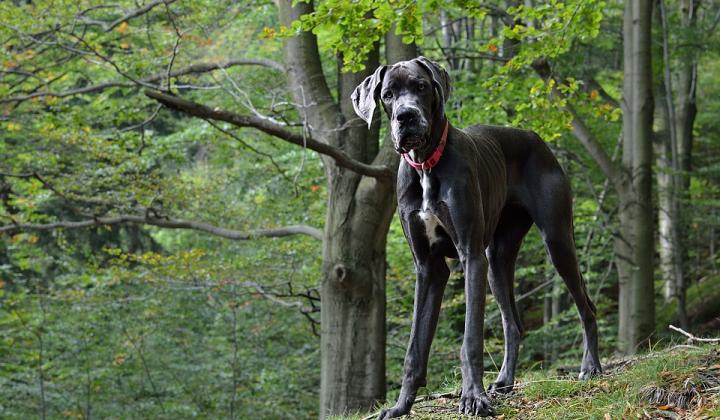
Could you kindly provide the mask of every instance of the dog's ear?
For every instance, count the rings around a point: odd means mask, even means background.
[[[439,64],[422,56],[413,59],[430,74],[432,78],[432,82],[438,98],[440,108],[444,113],[444,105],[447,101],[450,95],[450,78],[446,70]]]
[[[375,72],[364,80],[354,91],[351,95],[351,100],[355,111],[358,116],[368,123],[368,127],[370,127],[374,111],[378,100],[383,79],[388,66],[384,65],[377,68]]]

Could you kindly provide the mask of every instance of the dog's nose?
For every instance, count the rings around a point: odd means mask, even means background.
[[[418,113],[415,109],[408,107],[402,107],[398,109],[396,115],[396,120],[401,124],[410,124],[414,122],[418,117]]]

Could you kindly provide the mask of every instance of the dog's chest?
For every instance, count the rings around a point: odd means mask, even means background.
[[[420,176],[420,180],[422,191],[422,202],[421,209],[418,215],[424,227],[425,233],[431,245],[441,239],[439,229],[445,230],[437,215],[436,199],[438,191],[437,182],[434,182],[429,174],[425,171],[421,171]]]

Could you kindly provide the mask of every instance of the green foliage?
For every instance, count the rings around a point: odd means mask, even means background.
[[[317,34],[324,47],[342,55],[343,59],[343,71],[359,71],[365,68],[364,62],[370,52],[381,39],[394,25],[396,34],[401,35],[404,43],[422,42],[422,11],[416,1],[406,0],[383,1],[371,0],[350,1],[340,0],[328,0],[319,3],[312,14],[302,16],[300,20],[293,23],[291,30],[281,27],[281,34],[290,35],[300,30],[312,31]]]
[[[623,8],[619,3],[583,0],[540,2],[536,7],[519,6],[497,16],[502,3],[463,0],[317,1],[315,12],[288,27],[280,27],[272,1],[260,0],[231,3],[200,1],[162,4],[142,16],[110,24],[138,6],[123,0],[114,7],[100,7],[97,1],[0,2],[0,216],[4,224],[83,220],[97,216],[154,211],[158,216],[200,221],[240,231],[301,223],[322,227],[327,199],[325,174],[318,156],[256,132],[184,117],[147,99],[134,81],[162,87],[196,102],[249,115],[261,114],[292,127],[299,118],[286,93],[284,75],[271,70],[237,66],[167,78],[168,71],[244,57],[282,60],[282,40],[304,29],[317,34],[330,86],[335,82],[338,55],[346,71],[361,71],[368,54],[390,29],[450,70],[454,87],[446,111],[458,128],[482,122],[533,129],[548,141],[568,174],[574,191],[575,232],[582,272],[598,310],[602,353],[611,354],[615,344],[617,281],[612,265],[616,199],[607,181],[569,130],[572,116],[564,107],[571,104],[610,156],[619,144],[621,110],[601,94],[619,100],[622,83],[619,31]],[[46,414],[50,417],[213,418],[316,418],[319,382],[319,340],[316,335],[321,244],[310,238],[232,242],[195,232],[131,226],[0,235],[0,417],[24,418]],[[687,296],[691,307],[712,305],[720,259],[714,245],[718,223],[720,103],[717,35],[672,30],[671,45],[693,45],[672,50],[673,64],[701,55],[694,173],[686,202],[690,207],[688,245],[693,283]],[[520,371],[579,362],[581,337],[576,311],[545,255],[541,237],[533,230],[524,242],[516,272],[516,297],[526,331],[521,352]],[[637,384],[658,382],[662,372],[691,373],[685,361],[697,355],[689,351],[639,363],[629,372],[587,383],[529,373],[522,394],[538,412],[501,404],[504,415],[568,417],[568,403],[581,412],[620,418],[640,414]],[[388,400],[397,396],[412,312],[414,277],[412,258],[396,217],[389,230],[387,253]],[[428,389],[456,389],[459,379],[459,354],[465,309],[462,272],[452,272],[431,357]],[[502,334],[497,307],[488,295],[485,338],[487,382],[492,381],[502,359]],[[474,17],[476,35],[443,46],[443,14],[448,23]],[[554,77],[545,82],[533,70],[537,60],[549,60]],[[675,307],[659,305],[659,326],[671,322]],[[95,86],[112,81],[111,87],[75,94],[51,95]],[[554,301],[559,309],[553,318],[543,315]],[[716,396],[711,406],[703,415],[718,416]],[[670,25],[676,28],[679,16],[670,14]]]
[[[231,243],[201,234],[131,226],[3,235],[0,250],[0,417],[23,418],[44,412],[51,417],[104,417],[165,418],[207,417],[262,418],[316,417],[319,362],[318,343],[313,324],[296,308],[271,303],[253,284],[269,294],[306,293],[317,298],[320,246],[314,239],[272,240],[253,243]],[[68,97],[40,96],[3,106],[0,131],[3,174],[39,174],[27,177],[2,176],[2,218],[22,224],[84,219],[97,215],[143,212],[150,207],[161,216],[194,220],[239,230],[303,223],[322,226],[325,196],[319,159],[308,152],[270,141],[257,133],[228,130],[237,137],[230,137],[204,122],[184,119],[178,114],[157,107],[128,81],[165,74],[172,59],[174,69],[238,58],[227,46],[245,43],[257,57],[278,58],[280,42],[260,36],[263,27],[277,24],[274,13],[263,1],[228,6],[214,2],[180,2],[155,8],[143,17],[122,22],[107,32],[95,24],[84,28],[77,15],[87,8],[86,19],[111,22],[137,6],[129,1],[120,8],[93,8],[97,2],[40,3],[0,3],[1,26],[0,36],[11,41],[0,49],[2,97],[19,97],[31,92],[62,92],[112,81],[125,85]],[[171,79],[170,87],[206,103],[231,109],[246,106],[231,96],[197,88],[216,82],[227,91],[239,83],[258,99],[252,106],[265,112],[281,89],[272,73],[229,68],[211,76],[200,74]],[[35,48],[19,52],[12,46],[27,42],[31,34],[60,28],[48,36],[60,46],[73,46],[84,54],[67,61],[62,48]],[[297,297],[313,317],[310,300]],[[176,26],[182,34],[175,58]],[[254,87],[277,86],[275,91]],[[23,77],[29,70],[38,77]]]

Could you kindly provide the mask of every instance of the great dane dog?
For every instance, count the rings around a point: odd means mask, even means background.
[[[601,372],[599,357],[595,307],[588,296],[578,265],[573,234],[572,203],[569,181],[547,145],[534,132],[520,129],[481,125],[458,129],[450,125],[444,111],[450,90],[449,75],[440,65],[423,57],[389,66],[381,66],[355,89],[351,97],[356,113],[370,125],[377,101],[381,102],[390,122],[390,130],[396,151],[402,155],[397,181],[398,210],[404,232],[413,254],[417,276],[412,327],[404,365],[404,378],[396,405],[380,413],[380,418],[397,417],[409,413],[419,387],[425,386],[430,346],[434,335],[449,271],[445,258],[460,259],[465,277],[466,309],[463,344],[461,350],[462,390],[459,411],[464,414],[485,416],[494,414],[483,384],[483,327],[486,278],[500,310],[505,340],[503,365],[496,380],[488,391],[506,393],[512,390],[522,328],[514,299],[514,268],[521,242],[534,222],[538,227],[552,262],[567,286],[577,306],[584,331],[584,351],[579,378],[584,379]]]

